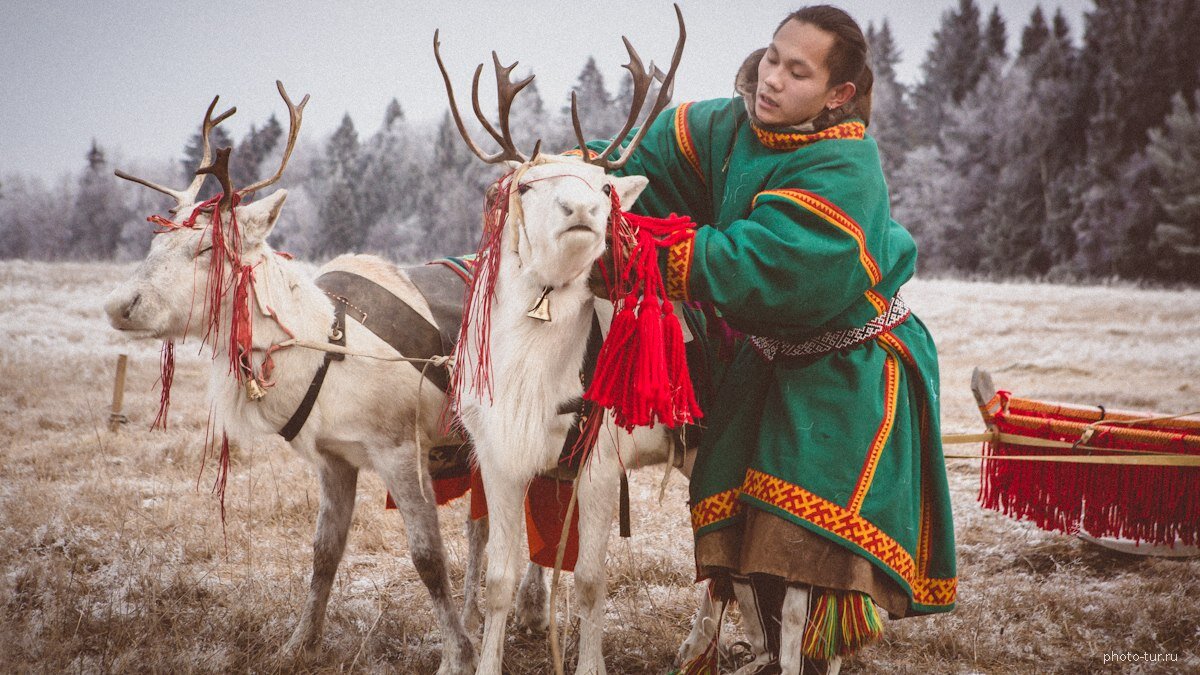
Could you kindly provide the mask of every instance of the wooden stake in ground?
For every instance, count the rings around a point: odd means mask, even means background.
[[[128,421],[125,415],[121,414],[125,386],[126,374],[126,370],[128,358],[126,354],[120,354],[118,358],[113,392],[112,405],[109,422],[109,428],[110,432],[117,432],[120,426]]]

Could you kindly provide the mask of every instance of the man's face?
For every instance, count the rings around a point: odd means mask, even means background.
[[[773,126],[793,126],[810,121],[826,107],[836,107],[853,95],[853,85],[830,86],[827,56],[834,43],[834,36],[810,24],[792,20],[784,24],[776,33],[758,67],[758,83],[755,101],[755,114],[762,123]],[[850,89],[850,95],[845,95],[845,87]]]

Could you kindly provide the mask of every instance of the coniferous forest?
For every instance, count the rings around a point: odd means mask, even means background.
[[[867,26],[875,74],[874,103],[869,133],[877,139],[892,194],[894,217],[908,227],[920,244],[920,271],[925,274],[1064,280],[1128,279],[1158,284],[1200,283],[1200,40],[1200,2],[1190,0],[1098,0],[1085,17],[1083,35],[1073,34],[1062,13],[1035,9],[1022,26],[1007,25],[995,7],[989,10],[973,0],[959,0],[941,19],[914,85],[901,84],[895,74],[900,55],[888,23]],[[348,251],[376,253],[408,263],[475,249],[484,189],[497,170],[478,162],[463,145],[448,113],[434,126],[407,121],[401,99],[387,102],[381,128],[360,131],[348,114],[326,139],[303,137],[280,184],[291,194],[271,241],[276,248],[315,262]],[[0,258],[47,260],[142,258],[153,234],[144,217],[170,206],[162,195],[115,178],[100,139],[80,151],[80,171],[53,184],[23,174],[0,175]],[[536,134],[551,151],[574,146],[569,119],[569,92],[546,102],[533,84],[515,101],[511,124],[520,147],[531,147]],[[280,121],[271,116],[236,140],[217,127],[213,147],[232,146],[231,178],[238,186],[274,172],[284,138]],[[628,79],[609,85],[590,58],[574,85],[590,136],[600,137],[618,132],[632,91]],[[181,185],[188,183],[200,157],[198,132],[173,160],[131,171]]]

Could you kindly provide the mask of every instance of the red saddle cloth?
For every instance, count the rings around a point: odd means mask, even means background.
[[[554,568],[558,545],[562,534],[573,483],[569,481],[538,476],[532,480],[527,490],[525,504],[526,529],[531,561],[547,568]],[[436,503],[441,506],[470,492],[470,516],[474,521],[487,516],[487,504],[482,482],[478,470],[472,467],[469,473],[459,476],[433,479]],[[572,517],[562,568],[565,571],[574,571],[578,556],[578,507]],[[396,504],[388,493],[386,508],[395,510]]]
[[[1033,522],[1043,529],[1072,534],[1082,529],[1096,537],[1116,537],[1163,545],[1178,543],[1190,546],[1200,543],[1200,467],[1073,463],[1052,461],[983,461],[979,502],[985,507],[1016,518]],[[1048,455],[1073,456],[1200,455],[1200,418],[1155,419],[1157,415],[1107,410],[1098,406],[1084,406],[1023,399],[1001,390],[982,410],[985,420],[1007,435],[1072,443],[1076,446],[1056,448],[1023,444],[1011,438],[985,444],[984,455],[995,458]]]

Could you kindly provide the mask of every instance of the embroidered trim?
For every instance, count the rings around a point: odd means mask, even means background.
[[[688,286],[694,250],[694,237],[689,237],[673,245],[668,249],[665,284],[668,299],[690,301]]]
[[[848,510],[855,514],[860,512],[867,493],[871,487],[880,456],[890,437],[894,424],[899,387],[899,366],[897,357],[889,352],[885,361],[884,374],[884,404],[882,420],[865,458],[863,467],[851,498],[847,506]]]
[[[870,320],[861,327],[827,332],[801,342],[788,342],[783,340],[758,336],[750,336],[750,342],[763,357],[769,362],[782,357],[800,357],[826,354],[863,343],[886,334],[909,317],[911,311],[899,296],[894,296],[884,313]]]
[[[911,352],[908,348],[900,339],[889,333],[886,333],[880,336],[880,341],[897,352],[901,359],[910,367],[917,367],[916,361]]]
[[[698,152],[691,134],[687,115],[693,103],[682,103],[676,110],[674,118],[674,131],[677,145],[681,153],[694,171],[702,184],[706,184],[705,176],[701,168]]]
[[[823,140],[838,139],[862,140],[865,136],[865,125],[859,121],[849,121],[830,127],[819,132],[808,133],[796,132],[779,132],[763,129],[752,121],[750,126],[761,144],[771,149],[778,150],[794,150]]]
[[[764,191],[755,196],[752,207],[756,206],[759,199],[764,196],[772,196],[784,198],[806,209],[852,237],[859,247],[859,259],[870,281],[870,286],[875,286],[883,279],[877,262],[870,253],[866,245],[865,236],[860,226],[842,210],[832,203],[809,191],[792,188]]]
[[[914,604],[941,607],[952,605],[956,599],[957,578],[931,578],[920,574],[916,563],[909,552],[891,537],[860,515],[791,483],[754,469],[749,469],[741,491],[744,495],[788,513],[858,547],[876,559],[890,570],[911,589]]]
[[[730,489],[705,498],[700,501],[691,508],[691,516],[693,531],[697,532],[702,528],[738,515],[746,507],[737,500],[739,489]]]
[[[882,314],[886,311],[888,304],[888,300],[883,295],[872,289],[865,292],[865,297],[872,305],[878,314]]]

